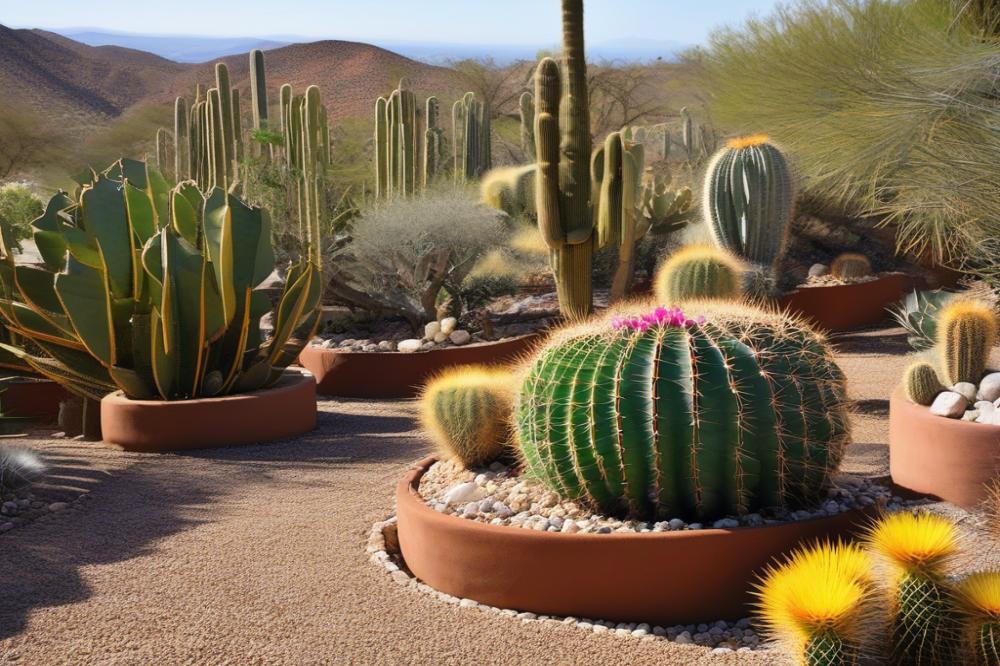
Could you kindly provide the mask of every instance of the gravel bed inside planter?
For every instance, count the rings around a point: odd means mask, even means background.
[[[416,579],[408,570],[400,554],[395,516],[373,524],[366,546],[370,561],[386,570],[397,584],[461,608],[500,615],[530,623],[540,623],[572,627],[592,633],[613,635],[624,639],[648,641],[668,641],[680,644],[696,645],[711,649],[711,654],[725,655],[766,649],[766,645],[753,629],[749,617],[733,622],[720,621],[695,625],[653,626],[648,623],[617,623],[598,619],[551,616],[494,607],[440,592]]]
[[[618,518],[597,514],[578,502],[564,501],[537,481],[520,476],[518,469],[497,462],[486,468],[469,470],[452,461],[440,461],[433,464],[421,479],[419,491],[425,502],[436,511],[489,524],[565,533],[660,532],[669,531],[762,526],[836,515],[849,510],[876,507],[898,508],[904,504],[901,498],[893,495],[890,489],[869,479],[842,474],[838,476],[825,501],[815,508],[790,511],[780,507],[746,515],[725,517],[710,523],[687,522],[678,517],[654,522]]]
[[[838,286],[868,283],[878,280],[879,276],[873,275],[857,278],[839,278],[832,275],[823,275],[819,276],[810,276],[804,284],[799,287],[815,287]]]

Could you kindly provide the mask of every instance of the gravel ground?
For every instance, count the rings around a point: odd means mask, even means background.
[[[143,456],[79,442],[38,437],[22,442],[40,449],[59,474],[50,484],[68,486],[67,497],[89,494],[79,509],[56,512],[0,536],[0,664],[671,664],[782,664],[784,660],[772,651],[712,656],[707,648],[588,632],[556,622],[527,622],[450,604],[396,584],[384,568],[373,566],[364,548],[372,525],[391,514],[394,485],[406,469],[431,449],[416,429],[410,402],[321,401],[320,429],[296,441],[180,455]],[[846,471],[874,476],[887,475],[887,397],[905,365],[905,337],[897,329],[842,337],[841,359],[857,403],[855,442],[845,464]],[[996,549],[981,540],[973,549],[981,562],[998,562]],[[975,519],[961,511],[952,511],[971,531]]]

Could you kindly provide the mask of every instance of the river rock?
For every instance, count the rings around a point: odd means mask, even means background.
[[[476,499],[480,492],[478,487],[472,482],[465,482],[457,485],[450,489],[442,498],[447,505],[453,505],[466,503]]]
[[[809,269],[808,274],[809,277],[821,277],[825,276],[829,274],[830,270],[829,266],[821,263],[817,263],[812,265]]]
[[[958,393],[965,397],[968,402],[972,403],[976,401],[977,392],[977,388],[974,384],[967,382],[960,382],[951,387],[951,391]]]
[[[398,352],[409,353],[419,351],[423,343],[421,340],[415,339],[406,339],[398,343],[397,348]]]
[[[458,330],[454,330],[449,336],[450,341],[455,345],[460,346],[469,343],[471,339],[471,334],[465,330],[460,329]]]
[[[986,375],[980,383],[977,395],[977,399],[981,400],[985,400],[993,402],[1000,399],[1000,372],[994,372]]]
[[[395,351],[396,347],[395,343],[390,340],[384,340],[379,342],[377,347],[378,351],[385,352],[390,352]]]
[[[446,317],[440,321],[440,331],[446,335],[450,335],[455,329],[456,331],[458,320],[454,317]]]
[[[448,339],[448,335],[442,331],[438,331],[433,338],[434,343],[441,343]]]
[[[968,405],[968,401],[965,396],[960,393],[953,391],[944,391],[937,396],[930,407],[930,412],[935,415],[942,416],[949,418],[961,418],[964,414]]]
[[[424,339],[428,340],[432,340],[440,331],[440,325],[437,321],[432,321],[425,324],[424,335]]]

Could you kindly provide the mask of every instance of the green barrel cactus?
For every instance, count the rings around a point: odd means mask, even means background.
[[[610,317],[563,330],[538,352],[519,391],[515,409],[516,425],[526,470],[564,498],[583,501],[604,512],[646,517],[678,517],[698,521],[747,512],[768,506],[809,504],[823,498],[850,438],[845,380],[823,338],[790,316],[734,305],[698,303],[689,305],[705,317],[691,321],[679,310],[662,308],[641,317]]]
[[[936,370],[930,363],[924,361],[911,364],[904,372],[903,383],[906,396],[913,403],[925,406],[930,406],[939,393],[947,389],[941,383]]]
[[[704,186],[704,213],[717,244],[750,263],[772,267],[780,257],[784,249],[793,213],[793,190],[790,169],[782,153],[768,142],[763,134],[730,141],[727,146],[716,154],[708,166]]]
[[[867,277],[872,275],[873,269],[870,261],[865,255],[857,253],[842,253],[834,259],[831,265],[831,275],[836,278],[841,279],[858,279]]]
[[[654,281],[654,292],[659,303],[678,304],[690,300],[706,299],[737,300],[742,296],[741,288],[743,269],[738,260],[722,250],[709,245],[692,245],[681,249],[672,255],[657,272]]]

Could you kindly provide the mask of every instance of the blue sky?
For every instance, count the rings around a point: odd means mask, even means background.
[[[509,44],[552,44],[559,40],[559,0],[242,0],[233,3],[210,0],[178,0],[145,2],[133,0],[101,0],[95,3],[60,0],[0,0],[0,24],[21,27],[65,28],[82,27],[152,34],[266,37],[279,36],[450,43]],[[714,26],[739,22],[752,13],[765,14],[778,3],[774,0],[588,0],[586,7],[588,40],[595,42],[630,39],[701,43]]]

